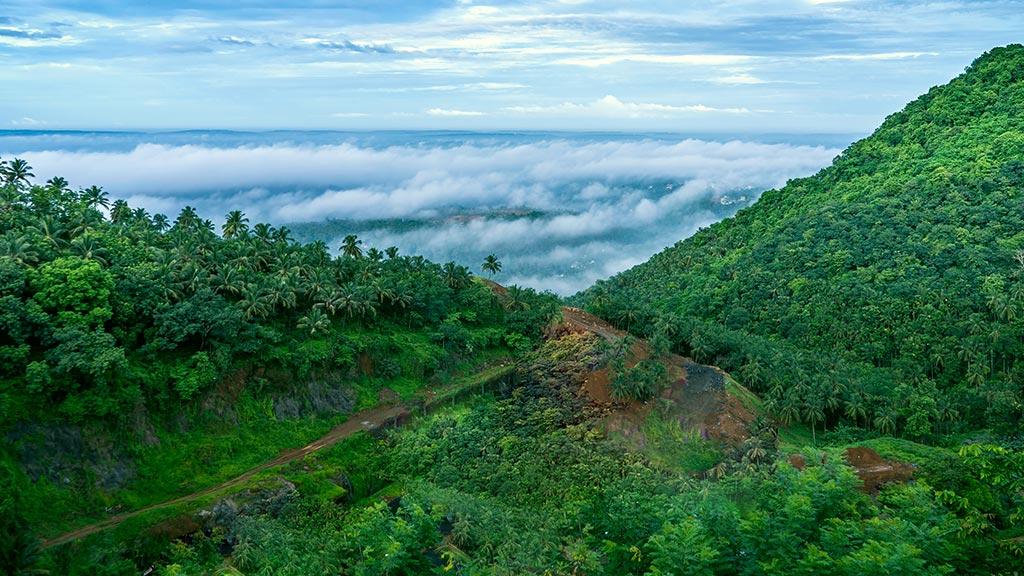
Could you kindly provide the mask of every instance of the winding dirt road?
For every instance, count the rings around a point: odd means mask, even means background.
[[[326,435],[303,447],[286,451],[271,460],[250,469],[237,477],[193,493],[170,500],[154,504],[135,510],[115,515],[103,520],[57,536],[42,543],[43,549],[67,543],[116,526],[127,520],[148,512],[190,502],[227,489],[239,487],[258,474],[267,470],[302,458],[310,454],[332,445],[361,431],[368,431],[402,421],[412,413],[407,407],[400,405],[377,407],[354,413],[343,423],[335,427]]]

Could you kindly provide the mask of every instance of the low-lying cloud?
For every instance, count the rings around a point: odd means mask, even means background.
[[[61,174],[75,186],[101,185],[115,197],[172,217],[185,205],[194,205],[204,216],[217,221],[229,210],[242,209],[253,220],[278,224],[330,220],[347,221],[370,245],[394,246],[438,260],[456,259],[475,268],[484,255],[495,252],[506,264],[501,279],[567,294],[646,259],[653,253],[754,201],[763,190],[781,185],[789,178],[807,175],[826,165],[839,151],[828,147],[738,141],[541,138],[524,141],[496,136],[491,139],[430,141],[381,147],[353,141],[326,145],[304,145],[281,142],[233,147],[141,143],[128,150],[38,150],[21,153],[41,179]],[[343,224],[326,227],[299,227],[304,236],[336,241]],[[406,219],[402,227],[378,221]]]

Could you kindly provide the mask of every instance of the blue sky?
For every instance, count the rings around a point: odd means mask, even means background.
[[[994,46],[1024,40],[1024,11],[1021,0],[964,1],[784,0],[607,2],[602,0],[402,2],[397,1],[279,2],[192,0],[182,2],[2,0],[0,14],[0,129],[257,128],[385,129],[581,129],[752,132],[867,132],[913,97],[957,74],[979,54]]]

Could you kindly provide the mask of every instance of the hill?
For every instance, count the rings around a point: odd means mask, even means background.
[[[872,135],[852,145],[822,172],[768,192],[753,206],[661,252],[649,260],[574,297],[575,302],[625,328],[649,335],[661,329],[682,351],[740,374],[747,385],[767,395],[770,405],[783,420],[830,426],[841,421],[872,424],[881,430],[922,437],[942,431],[983,426],[1015,432],[1024,414],[1021,391],[1024,369],[1024,46],[1012,45],[987,52],[950,83],[933,89],[888,118]]]
[[[350,234],[335,258],[322,243],[299,244],[282,228],[249,224],[240,212],[229,213],[220,235],[188,208],[173,222],[107,199],[101,189],[72,190],[59,177],[39,186],[19,160],[0,164],[0,359],[0,574],[343,574],[924,575],[1013,573],[1024,553],[1024,457],[1019,438],[1022,328],[1022,91],[1024,47],[1012,46],[984,55],[962,76],[913,103],[819,174],[766,194],[756,206],[577,298],[619,326],[546,295],[472,278],[466,268],[364,247]]]

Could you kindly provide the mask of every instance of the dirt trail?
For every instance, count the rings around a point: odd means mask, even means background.
[[[335,427],[326,435],[303,447],[283,452],[275,458],[254,467],[234,478],[187,495],[112,516],[102,521],[73,530],[43,542],[42,547],[47,548],[73,541],[116,526],[127,520],[148,512],[190,502],[227,489],[240,486],[258,474],[267,470],[302,458],[310,454],[332,445],[361,431],[368,431],[404,421],[411,413],[407,406],[396,405],[377,407],[354,413],[343,423]]]
[[[581,331],[594,333],[608,340],[617,339],[626,335],[626,332],[615,328],[607,322],[578,308],[570,307],[562,307],[563,322]]]

